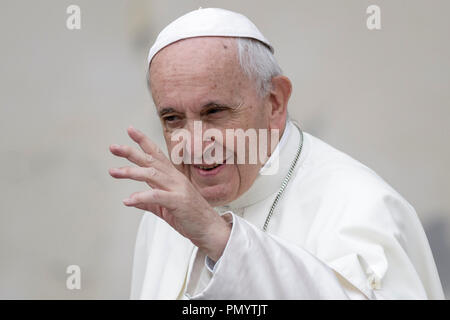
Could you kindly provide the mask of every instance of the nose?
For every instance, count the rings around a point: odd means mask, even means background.
[[[189,163],[193,163],[195,164],[202,163],[203,145],[203,129],[204,125],[202,121],[196,120],[189,120],[186,124],[185,128],[189,134],[188,137],[189,141],[186,141],[185,151],[186,153],[185,158],[186,160],[186,156],[190,161]]]
[[[185,126],[184,129],[189,133],[184,150],[186,153],[184,158],[186,163],[200,164],[206,164],[223,163],[223,147],[224,149],[222,133],[219,129],[211,127],[208,124],[198,120],[199,121],[188,121]]]

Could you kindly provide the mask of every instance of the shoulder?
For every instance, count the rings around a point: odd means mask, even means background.
[[[321,202],[323,213],[330,215],[340,215],[343,219],[344,215],[350,215],[352,219],[366,218],[372,214],[382,215],[383,214],[396,215],[400,214],[415,215],[414,209],[406,199],[373,170],[347,154],[333,147],[321,140],[309,134],[305,134],[305,141],[308,141],[310,150],[299,175],[297,183],[305,183],[304,188],[315,190],[316,200]]]
[[[324,186],[326,190],[343,195],[347,193],[362,195],[366,194],[368,196],[375,193],[389,193],[401,197],[401,195],[395,190],[379,175],[372,169],[345,153],[335,148],[323,141],[305,132],[305,142],[308,141],[309,152],[302,168],[300,168],[301,173],[308,182],[316,182]]]

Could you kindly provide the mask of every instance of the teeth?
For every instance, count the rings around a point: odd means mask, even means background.
[[[213,169],[221,165],[219,164],[216,165],[211,167],[197,166],[199,168],[203,170],[208,170]]]

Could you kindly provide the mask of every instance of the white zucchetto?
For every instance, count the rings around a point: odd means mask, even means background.
[[[260,41],[268,46],[273,54],[274,48],[253,23],[245,16],[239,13],[219,8],[200,8],[184,15],[175,20],[163,29],[159,34],[149,52],[147,61],[149,66],[155,54],[168,45],[180,40],[195,37],[212,36],[239,37],[252,38]]]

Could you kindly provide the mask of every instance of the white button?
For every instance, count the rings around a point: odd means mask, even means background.
[[[377,290],[381,288],[381,282],[379,278],[374,274],[371,274],[368,278],[369,285],[373,290]]]

